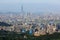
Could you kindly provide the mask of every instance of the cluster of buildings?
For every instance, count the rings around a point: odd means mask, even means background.
[[[23,16],[22,15],[13,15],[13,14],[10,14],[10,15],[8,14],[8,15],[2,15],[2,16],[0,16],[0,22],[7,22],[3,24],[5,24],[8,23],[8,26],[4,25],[4,26],[0,26],[0,30],[13,31],[18,33],[25,33],[28,32],[29,34],[33,34],[34,36],[40,36],[40,35],[44,35],[48,33],[48,34],[52,34],[56,32],[60,32],[60,23],[55,23],[55,19],[54,19],[55,17],[52,16],[49,16],[49,17],[47,16],[42,17],[40,15],[38,16],[38,15],[36,16],[36,15],[32,15],[33,14],[27,13],[28,14]],[[12,25],[9,25],[9,24],[12,24]],[[60,20],[57,16],[58,19]],[[46,19],[46,18],[48,18]],[[0,24],[1,25],[1,23]],[[53,17],[53,18],[52,17]],[[46,19],[46,20],[45,19]],[[47,19],[48,19],[48,20]],[[52,19],[52,20],[51,20]],[[58,20],[57,21],[58,21]]]
[[[33,34],[34,36],[38,36],[48,34],[46,33],[51,34],[52,34],[56,32],[60,32],[60,24],[54,24],[54,22],[53,21],[49,21],[49,23],[45,24],[47,23],[37,23],[32,21],[31,23],[31,21],[26,23],[22,22],[18,23],[20,24],[10,25],[7,26],[3,24],[5,26],[0,26],[0,30],[11,31],[13,31],[19,33],[26,33],[28,31],[29,34]],[[0,24],[1,24],[1,23],[0,22]]]
[[[41,15],[37,14],[38,13],[34,14],[33,12],[33,14],[29,12],[27,13],[26,14],[23,10],[23,5],[21,8],[21,14],[19,13],[16,14],[15,12],[15,14],[13,13],[1,14],[0,17],[0,30],[13,31],[19,33],[26,33],[28,31],[29,34],[33,34],[34,36],[38,36],[48,34],[46,33],[51,34],[56,32],[60,32],[60,23],[55,23],[53,22],[56,20],[59,22],[60,20],[60,15],[57,16],[52,14],[50,14],[46,15],[48,14],[43,15],[45,14]],[[2,27],[1,22],[7,22],[2,24],[4,25]],[[13,25],[8,25],[11,24]],[[52,21],[53,19],[54,21]],[[9,24],[6,24],[7,23]]]

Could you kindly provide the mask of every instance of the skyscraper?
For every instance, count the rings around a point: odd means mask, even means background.
[[[23,5],[21,5],[21,15],[23,19],[24,17],[25,13],[24,15]]]
[[[21,13],[25,12],[23,10],[23,5],[21,5]]]

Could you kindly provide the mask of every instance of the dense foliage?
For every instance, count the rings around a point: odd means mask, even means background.
[[[9,27],[7,26],[12,26],[12,25],[5,22],[0,22],[0,26],[4,27],[3,26]]]
[[[49,35],[50,34],[44,35],[42,37],[42,35],[38,37],[36,37],[31,34],[25,33],[21,33],[9,32],[2,30],[0,32],[0,40],[60,40],[60,33],[56,33]],[[23,37],[26,36],[26,38]]]

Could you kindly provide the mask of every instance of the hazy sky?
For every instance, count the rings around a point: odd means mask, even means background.
[[[21,11],[20,8],[21,10],[21,6],[22,4],[24,8],[24,12],[25,11],[28,12],[26,11],[33,12],[42,12],[40,11],[45,12],[45,11],[48,12],[48,11],[52,12],[50,11],[55,12],[60,12],[60,0],[0,0],[0,13],[2,11],[3,12],[7,12],[12,11],[13,12],[17,12]]]

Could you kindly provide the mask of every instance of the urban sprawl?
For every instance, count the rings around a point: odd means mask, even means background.
[[[4,13],[6,14],[1,13],[0,16],[0,30],[11,31],[18,33],[24,33],[28,31],[30,33],[28,34],[33,34],[34,36],[38,36],[48,34],[46,33],[51,34],[52,34],[56,32],[60,32],[60,16],[57,14],[50,13],[46,14],[37,14],[36,12],[36,14],[28,12],[24,14],[22,13],[17,13],[19,14],[15,13],[16,14],[12,13],[8,12],[10,13]]]

